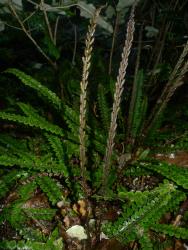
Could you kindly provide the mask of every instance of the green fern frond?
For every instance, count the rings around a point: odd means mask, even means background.
[[[0,112],[0,119],[7,120],[13,122],[19,123],[24,125],[33,127],[38,128],[42,130],[44,130],[48,132],[62,136],[64,135],[63,131],[62,130],[59,126],[49,123],[47,120],[40,116],[37,116],[38,118],[30,116],[28,117],[20,115],[13,114],[4,112]]]
[[[65,162],[65,148],[63,147],[61,139],[59,137],[49,134],[46,133],[45,135],[49,142],[51,146],[54,151],[57,158],[59,164],[61,165],[62,169],[61,173],[63,173],[65,177],[68,177],[68,172]]]
[[[33,181],[31,182],[26,184],[19,187],[18,189],[18,193],[20,197],[21,200],[23,201],[27,201],[33,194],[37,186],[35,181]]]
[[[31,229],[34,234],[34,240],[30,236],[29,232],[28,231],[28,236],[29,236],[26,240],[14,241],[16,240],[8,241],[9,240],[0,241],[0,249],[5,250],[29,250],[39,250],[43,249],[48,250],[62,250],[64,249],[62,237],[60,237],[58,230],[58,228],[55,228],[55,229],[48,238],[47,241],[44,236],[43,239],[39,239],[41,238],[39,232],[37,232],[37,236],[38,240],[35,239],[36,237],[36,231],[35,229],[35,233],[33,229]]]
[[[78,139],[79,123],[79,112],[77,112],[71,108],[66,105],[64,107],[64,118],[70,130],[71,131],[67,133],[67,137],[69,141],[67,143],[68,151],[73,153],[72,155],[78,155],[77,152],[79,152],[79,143]],[[92,144],[92,149],[93,149],[99,152],[100,152],[103,156],[105,152],[106,140],[106,136],[104,135],[104,131],[100,130],[100,131],[95,128],[94,132],[88,125],[86,126],[87,134],[89,134],[89,138],[86,134],[86,146],[89,146],[89,144]],[[71,141],[73,142],[71,146]],[[73,151],[74,148],[74,152]]]
[[[127,170],[126,168],[124,175],[128,177],[129,176],[136,176],[134,177],[140,176],[144,176],[151,175],[152,173],[152,171],[150,171],[146,169],[145,169],[141,166],[137,164],[136,166],[132,165],[134,166],[130,166]]]
[[[27,144],[29,141],[30,140],[20,139],[19,140],[13,137],[6,134],[1,134],[0,137],[0,143],[3,144],[4,150],[1,150],[0,153],[1,151],[0,155],[7,155],[11,157],[12,156],[18,156],[22,158],[29,158],[31,161],[33,158],[33,156],[29,149]]]
[[[9,172],[9,173],[2,176],[1,175],[0,184],[0,198],[4,197],[5,196],[7,192],[9,192],[11,188],[17,180],[25,173],[19,170],[11,170],[11,172]]]
[[[140,237],[139,238],[139,242],[141,246],[141,249],[144,250],[153,250],[154,248],[154,246],[148,234],[148,233],[143,232],[140,234],[144,234]]]
[[[79,126],[79,111],[77,111],[73,109],[67,105],[63,105],[64,114],[65,122],[66,120],[69,125],[69,121],[72,121],[74,124]]]
[[[48,250],[63,250],[63,243],[61,238],[60,238],[56,240],[54,240],[51,244],[47,242],[48,243],[38,242],[34,242],[29,240],[25,241],[17,241],[19,242],[13,241],[4,241],[0,242],[0,249],[5,250],[27,250],[39,250],[43,249]]]
[[[79,134],[78,136],[79,128],[79,112],[77,112],[70,107],[66,105],[63,106],[64,110],[64,117],[63,117],[67,125],[70,130],[70,133],[67,134],[69,140],[71,140],[78,143],[79,141]]]
[[[59,236],[59,232],[58,228],[55,228],[55,229],[49,237],[49,238],[46,243],[45,246],[46,248],[47,246],[47,250],[49,249],[52,250],[50,249],[57,250],[62,250],[64,249],[63,244],[62,238]]]
[[[61,101],[59,97],[53,92],[46,87],[44,86],[39,82],[30,76],[19,70],[14,68],[11,68],[7,70],[6,69],[5,73],[10,73],[14,75],[21,80],[21,82],[27,86],[28,86],[36,90],[38,94],[43,96],[55,106],[53,107],[60,109],[61,107]]]
[[[2,222],[4,218],[5,219],[9,221],[12,227],[18,230],[19,229],[22,235],[25,231],[25,227],[27,227],[26,222],[31,219],[38,220],[52,220],[55,215],[57,210],[56,209],[46,208],[34,208],[25,206],[25,202],[32,197],[37,187],[35,181],[26,184],[18,188],[17,193],[19,196],[19,198],[9,206],[3,209],[3,211],[0,217]],[[36,234],[38,232],[33,232],[34,234],[33,236],[39,236],[41,237],[43,235]]]
[[[184,189],[188,189],[188,172],[187,168],[182,167],[171,164],[169,164],[165,162],[153,162],[152,164],[150,163],[141,163],[142,166],[147,169],[152,170],[160,174],[176,183],[178,185],[184,188]]]
[[[55,215],[57,211],[56,209],[46,208],[24,208],[23,210],[25,214],[27,214],[28,217],[36,220],[47,220],[51,221]]]
[[[17,192],[19,199],[18,199],[12,203],[11,204],[10,206],[4,208],[0,216],[0,223],[1,223],[5,220],[7,220],[11,225],[11,226],[17,230],[23,228],[23,226],[27,219],[27,215],[23,212],[23,208],[24,204],[33,194],[37,186],[35,183],[36,182],[31,182],[19,187],[19,188],[17,191]]]
[[[79,150],[78,132],[79,130],[79,112],[76,111],[66,105],[63,106],[64,114],[63,118],[64,118],[67,125],[70,130],[70,132],[67,132],[67,138],[70,140],[67,144],[67,147],[74,148],[76,155]],[[86,126],[87,134],[92,133],[91,138],[93,146],[93,148],[97,148],[95,149],[104,155],[106,142],[106,136],[104,136],[103,131],[98,131],[96,128],[93,132],[91,129],[88,125]],[[86,144],[88,147],[88,138],[86,134]],[[74,143],[74,145],[72,144],[71,146],[71,142],[70,141],[75,142]],[[71,150],[70,150],[68,150],[73,152],[75,152]],[[94,137],[93,135],[94,132]]]
[[[147,101],[146,98],[143,98],[143,92],[144,78],[144,74],[143,70],[139,70],[135,80],[134,83],[130,105],[128,123],[128,133],[130,137],[136,138],[139,132],[139,130],[141,127],[141,123],[143,120],[143,116],[145,116],[146,110],[146,105]]]
[[[93,146],[92,146],[94,150],[98,152],[103,155],[105,154],[106,143],[107,137],[108,136],[104,135],[103,131],[98,129],[94,129],[96,130],[90,134],[91,141]]]
[[[139,228],[140,231],[146,232],[150,229],[152,225],[159,221],[160,218],[168,211],[172,211],[181,201],[187,199],[184,193],[177,190],[175,186],[167,181],[162,184],[156,188],[152,191],[145,193],[147,195],[142,195],[141,198],[139,196],[135,196],[133,201],[126,205],[121,217],[119,217],[117,221],[113,224],[109,223],[103,227],[105,231],[110,237],[116,237],[120,241],[126,243],[130,241],[135,239],[133,237],[134,235],[136,240],[138,234],[137,229]]]
[[[38,250],[43,249],[45,245],[44,243],[29,241],[18,241],[18,242],[14,240],[12,241],[4,240],[6,241],[1,241],[0,244],[0,249],[5,250],[26,250],[24,249],[33,250]]]
[[[106,94],[105,91],[104,87],[100,84],[99,83],[98,90],[98,95],[97,97],[98,101],[98,105],[100,113],[101,121],[102,119],[102,124],[106,132],[108,132],[108,131],[110,124],[110,111],[107,100],[105,94]]]
[[[18,189],[18,194],[20,197],[19,199],[14,202],[8,207],[4,208],[0,217],[0,221],[2,221],[4,219],[8,220],[12,227],[18,230],[19,229],[23,228],[23,226],[28,218],[26,214],[25,214],[23,210],[24,208],[24,204],[33,194],[36,188],[37,187],[35,182],[30,182],[32,183],[28,183],[22,186]]]
[[[52,157],[48,156],[42,156],[39,158],[38,158],[35,156],[33,156],[33,159],[31,159],[24,157],[20,157],[5,155],[0,155],[0,165],[12,167],[15,166],[26,169],[33,170],[33,171],[46,172],[58,174],[64,174],[64,170],[62,167],[62,165],[57,163],[53,161]]]
[[[34,242],[43,242],[45,241],[46,243],[46,237],[39,229],[35,229],[31,227],[24,227],[19,230],[19,234],[24,240],[28,240],[28,239]]]
[[[16,165],[19,166],[27,168],[32,168],[33,164],[32,162],[28,161],[22,161],[19,157],[6,155],[1,155],[0,158],[0,165],[9,166],[11,167]]]
[[[188,229],[180,227],[177,227],[173,225],[161,224],[155,224],[150,228],[153,230],[159,233],[165,234],[166,235],[170,235],[168,236],[184,239],[188,239]]]
[[[51,146],[54,151],[57,158],[60,163],[64,162],[63,161],[64,154],[64,150],[63,148],[61,139],[59,137],[49,134],[46,133],[45,135],[49,142]]]
[[[147,129],[145,127],[143,132],[145,139],[146,143],[148,142],[152,142],[153,138],[155,141],[156,137],[159,137],[163,135],[160,133],[156,133],[160,128],[164,120],[164,111],[162,112],[156,117],[155,122],[151,124],[152,125],[147,128]],[[147,131],[145,132],[146,129]]]
[[[79,145],[78,143],[76,144],[73,139],[73,143],[72,140],[68,141],[70,140],[64,140],[64,143],[66,151],[66,155],[68,158],[69,159],[73,156],[77,156],[78,158],[79,154]],[[68,138],[70,139],[69,136]]]
[[[3,145],[3,146],[7,146],[7,149],[11,148],[10,149],[13,151],[19,150],[22,151],[28,151],[27,144],[27,140],[23,139],[20,139],[18,144],[18,140],[12,136],[11,136],[8,134],[0,134],[0,143],[4,144]]]
[[[105,151],[105,147],[104,144],[96,140],[92,140],[94,147],[95,151],[101,153],[99,154],[104,155]]]
[[[67,125],[70,130],[71,131],[67,133],[67,138],[70,140],[66,142],[68,148],[71,148],[67,151],[72,152],[73,152],[74,155],[77,155],[77,152],[79,152],[78,132],[79,130],[79,112],[77,112],[70,107],[69,107],[66,105],[64,105],[64,118]],[[105,151],[106,141],[106,137],[103,133],[103,131],[96,129],[93,132],[89,126],[86,127],[87,133],[88,134],[90,134],[90,138],[91,142],[88,141],[88,137],[86,135],[86,143],[87,147],[89,142],[90,143],[92,144],[92,148],[104,155]],[[75,152],[72,151],[73,147]],[[73,142],[71,146],[71,141]],[[93,135],[94,132],[94,137]]]
[[[17,104],[24,114],[29,117],[34,117],[32,118],[38,119],[39,117],[39,120],[41,116],[39,115],[37,110],[35,108],[28,104],[21,102],[17,102]]]
[[[62,200],[62,191],[59,185],[58,186],[58,182],[47,176],[45,176],[43,177],[37,178],[37,182],[40,187],[46,194],[52,204],[52,205],[56,205],[58,201]]]

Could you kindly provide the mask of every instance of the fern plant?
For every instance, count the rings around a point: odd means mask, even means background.
[[[32,88],[43,101],[50,106],[55,115],[50,119],[42,110],[27,103],[18,102],[15,110],[20,113],[0,112],[0,121],[20,124],[26,131],[30,132],[26,138],[21,138],[13,133],[0,135],[0,164],[3,168],[1,173],[0,192],[0,197],[5,199],[0,217],[0,224],[8,223],[18,237],[14,240],[3,236],[0,242],[0,249],[31,249],[35,250],[43,248],[50,249],[63,249],[63,240],[67,248],[69,241],[66,230],[71,221],[67,219],[76,214],[78,223],[82,224],[87,231],[83,245],[89,249],[98,245],[92,245],[95,239],[103,232],[110,238],[115,238],[130,248],[133,241],[137,243],[137,249],[154,249],[155,241],[153,234],[157,232],[178,238],[187,239],[187,229],[161,222],[164,215],[169,212],[176,217],[179,205],[185,200],[188,187],[187,170],[165,164],[143,160],[140,154],[140,162],[126,164],[126,155],[119,150],[116,141],[116,137],[120,107],[123,95],[126,71],[128,64],[128,58],[132,47],[135,25],[134,18],[135,4],[131,11],[130,19],[127,25],[127,33],[116,83],[115,82],[112,110],[109,114],[110,107],[107,103],[103,86],[99,86],[98,104],[104,128],[92,126],[88,120],[88,99],[89,77],[95,29],[101,8],[97,10],[91,20],[86,37],[86,43],[83,60],[83,70],[80,85],[80,109],[73,109],[55,93],[31,77],[17,69],[8,69],[5,73],[15,75],[27,89]],[[145,117],[147,113],[147,99],[143,90],[144,82],[144,74],[141,69],[137,72],[133,89],[131,105],[129,110],[127,142],[131,141],[134,145],[126,145],[130,147],[135,146],[143,132],[151,128],[177,86],[179,85],[186,70],[186,64],[181,68],[185,58],[185,49],[170,81],[176,80],[173,86],[163,92],[162,104],[157,104],[157,116],[152,116],[151,124],[145,124]],[[126,186],[126,180],[135,176],[153,176],[156,171],[160,176],[157,183],[152,190],[137,191],[131,190]],[[117,219],[113,222],[105,222],[105,213],[101,208],[109,208],[114,201],[115,205]],[[90,225],[93,218],[95,222],[95,230]],[[180,70],[180,78],[175,77]],[[125,139],[120,143],[125,146]],[[117,162],[122,158],[121,164]],[[14,195],[11,199],[12,191]]]
[[[147,191],[142,193],[138,191],[139,192],[132,193],[130,192],[124,193],[124,198],[130,200],[131,202],[125,206],[121,216],[115,223],[106,224],[104,229],[109,236],[117,238],[124,243],[132,241],[138,238],[142,243],[144,249],[152,249],[153,245],[150,243],[144,246],[144,242],[150,241],[149,235],[147,231],[160,219],[165,212],[173,210],[180,202],[186,198],[185,194],[177,189],[174,185],[166,181],[166,182],[158,187],[151,191]]]

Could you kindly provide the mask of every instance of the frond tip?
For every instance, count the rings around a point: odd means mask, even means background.
[[[30,76],[26,74],[20,70],[14,68],[10,68],[5,71],[5,73],[10,73],[16,76],[23,84],[32,88],[36,90],[38,94],[42,95],[42,96],[50,102],[52,103],[55,108],[60,109],[61,105],[61,101],[59,97],[53,92],[47,88],[47,87],[43,85],[38,81]]]
[[[9,121],[14,122],[28,126],[38,128],[45,131],[50,132],[54,134],[62,136],[64,135],[62,129],[58,126],[50,123],[44,118],[36,114],[34,115],[36,116],[25,116],[13,114],[5,112],[0,112],[0,119],[4,120],[8,120]]]

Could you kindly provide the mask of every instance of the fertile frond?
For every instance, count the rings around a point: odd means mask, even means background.
[[[38,128],[42,130],[44,130],[48,132],[62,136],[64,135],[62,130],[59,126],[52,124],[49,122],[44,118],[36,114],[35,114],[34,118],[33,116],[28,116],[28,117],[20,115],[13,114],[4,112],[0,112],[0,119],[1,119],[13,122],[19,123],[24,125],[33,127]]]
[[[20,79],[22,83],[36,90],[38,94],[43,96],[50,102],[55,106],[53,107],[60,109],[61,107],[61,101],[59,97],[53,92],[46,87],[44,86],[39,82],[30,76],[19,70],[14,68],[11,68],[7,70],[4,72],[13,74]]]
[[[38,178],[37,177],[37,182],[40,187],[46,194],[49,199],[53,205],[56,205],[58,201],[62,200],[62,191],[58,183],[58,182],[47,176],[42,177]]]
[[[116,134],[118,113],[120,108],[121,99],[124,88],[124,86],[126,71],[128,64],[128,59],[131,49],[133,40],[134,28],[134,23],[135,25],[134,18],[134,11],[135,5],[132,9],[131,14],[129,21],[127,25],[127,35],[124,46],[122,56],[122,60],[120,64],[119,71],[116,82],[114,95],[113,110],[111,114],[111,121],[109,130],[107,143],[105,156],[104,158],[103,179],[102,181],[103,185],[103,189],[107,189],[107,185],[110,168],[111,162],[111,158],[114,146],[114,139]]]
[[[94,39],[94,35],[97,23],[97,20],[99,16],[101,9],[100,7],[99,9],[95,11],[93,18],[90,21],[90,23],[86,37],[85,43],[85,47],[83,61],[83,66],[82,79],[80,83],[81,92],[80,95],[80,124],[79,131],[80,151],[80,159],[81,175],[84,182],[87,182],[85,181],[86,163],[86,143],[85,141],[86,137],[85,133],[86,127],[86,100],[87,92],[88,80],[89,72],[91,64],[91,55],[93,47]]]
[[[185,59],[188,55],[188,42],[187,42],[181,55],[180,56],[178,61],[175,66],[167,83],[153,108],[145,126],[145,133],[146,135],[151,131],[154,129],[156,123],[159,119],[163,113],[166,106],[169,101],[174,94],[177,88],[184,84],[183,77],[184,77],[188,70],[188,61]]]

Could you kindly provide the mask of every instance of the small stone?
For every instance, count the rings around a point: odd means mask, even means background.
[[[57,204],[58,209],[59,208],[62,208],[64,205],[64,201],[59,201]]]
[[[84,227],[83,227],[79,225],[75,225],[73,226],[66,231],[67,234],[72,238],[76,238],[80,240],[84,240],[87,239],[87,235],[85,231]]]

